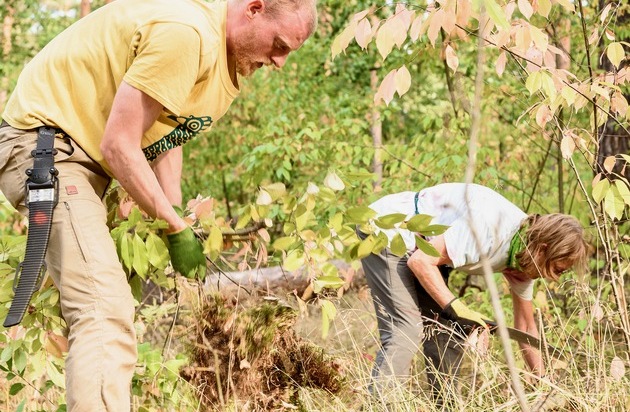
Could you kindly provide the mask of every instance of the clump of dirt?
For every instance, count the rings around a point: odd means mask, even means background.
[[[297,311],[289,306],[278,301],[258,301],[246,307],[229,302],[217,295],[209,299],[196,317],[197,323],[195,344],[192,348],[191,365],[182,371],[182,376],[198,388],[202,402],[207,408],[220,410],[229,405],[250,410],[270,410],[281,408],[283,403],[295,403],[299,386],[321,389],[333,394],[340,393],[345,383],[339,361],[324,353],[323,349],[297,336],[293,328],[297,319]]]

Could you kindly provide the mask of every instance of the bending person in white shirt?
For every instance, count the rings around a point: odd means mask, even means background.
[[[439,258],[428,255],[416,247],[416,238],[419,234],[398,228],[384,230],[371,228],[386,234],[390,241],[399,233],[407,246],[407,255],[401,257],[394,255],[389,248],[361,259],[375,305],[381,344],[372,373],[373,380],[372,391],[379,391],[385,387],[381,384],[393,378],[401,382],[409,377],[411,363],[422,341],[427,363],[428,377],[438,403],[442,402],[442,383],[457,376],[463,353],[463,336],[478,328],[487,329],[483,315],[470,309],[448,289],[448,275],[453,268],[468,274],[483,274],[481,260],[484,255],[494,272],[502,272],[509,284],[513,302],[515,328],[539,336],[533,313],[532,297],[535,278],[557,279],[563,272],[572,268],[579,271],[585,268],[589,247],[584,238],[584,229],[574,217],[565,214],[528,215],[502,196],[487,187],[474,184],[446,183],[427,188],[419,192],[403,192],[385,196],[369,206],[381,217],[395,213],[407,214],[407,220],[418,214],[425,214],[433,217],[432,223],[450,226],[443,234],[427,239],[440,254]],[[544,365],[537,349],[526,345],[521,345],[525,361],[530,369],[539,376],[544,375]],[[447,325],[428,339],[423,339],[423,316]],[[451,332],[454,326],[461,332],[459,339]],[[359,230],[359,237],[368,237]],[[481,247],[477,248],[475,235]]]

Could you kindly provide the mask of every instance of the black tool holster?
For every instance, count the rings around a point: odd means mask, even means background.
[[[8,327],[16,325],[20,323],[27,309],[32,296],[39,288],[46,269],[44,261],[49,239],[52,222],[53,212],[58,200],[58,172],[54,166],[54,157],[57,151],[54,147],[56,129],[48,127],[39,127],[36,149],[30,152],[34,159],[33,167],[26,171],[27,178],[26,187],[26,203],[29,210],[29,224],[25,257],[23,261],[17,266],[13,287],[15,294],[3,326]]]

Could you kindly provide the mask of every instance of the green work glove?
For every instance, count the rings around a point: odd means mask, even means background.
[[[168,246],[172,265],[174,269],[183,275],[188,278],[194,278],[198,277],[201,281],[205,278],[206,272],[206,258],[203,252],[203,247],[190,226],[185,229],[176,233],[167,234]]]
[[[479,313],[468,308],[463,302],[456,298],[451,301],[441,312],[442,317],[452,321],[459,327],[458,331],[466,335],[470,334],[475,329],[480,327],[485,329],[487,325],[484,320],[484,316]]]

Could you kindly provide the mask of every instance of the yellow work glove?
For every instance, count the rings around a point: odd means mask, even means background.
[[[475,328],[486,328],[487,326],[483,315],[467,307],[463,302],[456,298],[451,301],[441,312],[441,316],[456,323],[457,325],[461,327],[462,331],[465,335],[469,335]]]

